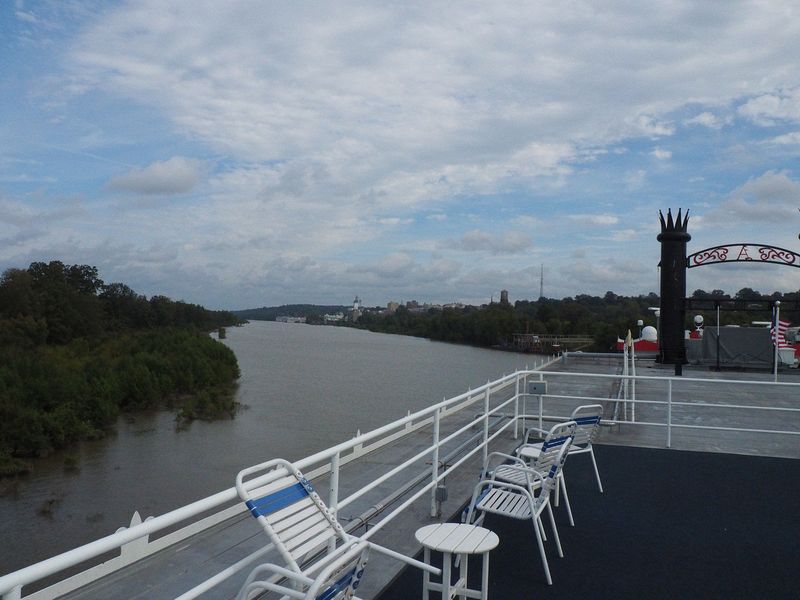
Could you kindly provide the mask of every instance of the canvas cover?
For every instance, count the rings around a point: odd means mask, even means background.
[[[719,331],[719,366],[758,368],[771,368],[773,364],[774,350],[770,336],[769,328],[761,327],[721,327]],[[701,364],[717,364],[717,327],[707,327],[702,338],[702,352],[693,352],[695,359]]]

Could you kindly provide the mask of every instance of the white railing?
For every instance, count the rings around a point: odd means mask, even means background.
[[[665,429],[665,447],[672,448],[672,435],[675,430],[700,430],[794,436],[800,435],[800,383],[790,382],[776,382],[769,380],[711,379],[676,376],[662,377],[549,371],[545,374],[550,381],[563,378],[604,379],[612,381],[653,382],[663,386],[663,400],[645,399],[640,386],[638,397],[611,399],[606,396],[555,394],[546,394],[540,399],[538,415],[521,415],[520,418],[537,418],[541,429],[543,420],[563,420],[569,413],[557,412],[544,415],[544,406],[549,401],[565,400],[569,401],[626,402],[635,405],[665,407],[664,421],[650,421],[618,419],[604,419],[603,424],[610,425],[624,424],[628,427],[657,427]],[[788,397],[796,399],[792,406],[771,406],[755,404],[674,400],[675,385],[683,385],[688,383],[695,383],[709,387],[707,396],[711,397],[720,386],[729,385],[747,387],[760,387],[768,389],[784,389],[796,391]],[[676,421],[673,412],[674,407],[715,410],[752,411],[756,413],[781,413],[797,416],[794,428],[765,428],[734,426],[690,424]]]
[[[329,506],[335,511],[345,507],[384,482],[424,458],[432,459],[430,482],[370,529],[368,536],[374,535],[415,500],[427,492],[431,492],[431,507],[435,511],[435,486],[467,459],[462,459],[440,472],[438,461],[438,450],[477,424],[485,429],[481,444],[469,453],[468,458],[489,444],[499,433],[490,436],[487,426],[489,415],[482,415],[442,439],[438,428],[442,419],[459,413],[479,403],[484,414],[489,400],[513,385],[515,393],[519,388],[518,379],[533,371],[518,371],[390,423],[374,430],[295,462],[311,480],[330,474]],[[218,493],[157,517],[151,517],[140,523],[136,515],[130,527],[80,547],[0,577],[0,596],[5,600],[21,599],[23,587],[116,550],[120,555],[24,597],[33,600],[58,597],[86,585],[226,520],[246,512],[244,505],[238,499],[235,488],[231,487]],[[385,447],[399,439],[431,425],[435,428],[433,444],[346,498],[339,499],[339,475],[341,467],[369,453]],[[226,569],[223,575],[212,578],[214,585],[242,570],[266,552],[268,548],[238,563],[235,569]],[[186,600],[196,597],[211,587],[205,583],[180,597]],[[152,541],[148,537],[187,522],[186,526]],[[496,412],[517,400],[513,393],[491,412]],[[558,357],[552,357],[535,368],[543,368],[557,361]],[[218,511],[202,518],[211,511]]]
[[[412,414],[294,463],[313,480],[329,474],[329,507],[336,512],[349,506],[393,477],[412,468],[423,460],[430,460],[430,478],[389,513],[371,526],[364,537],[373,536],[425,494],[430,494],[431,516],[437,513],[436,489],[440,482],[480,452],[484,461],[493,441],[508,431],[515,440],[526,419],[537,419],[541,428],[544,420],[567,418],[570,411],[566,407],[588,402],[614,402],[608,396],[547,393],[536,397],[537,413],[528,415],[527,406],[530,401],[526,385],[529,378],[558,382],[565,378],[590,378],[619,381],[623,378],[640,382],[640,397],[630,401],[643,406],[658,405],[665,407],[665,420],[626,422],[635,427],[665,427],[666,447],[671,447],[673,429],[687,428],[772,434],[800,435],[800,429],[771,429],[678,423],[673,420],[673,407],[686,407],[800,413],[800,407],[763,407],[733,403],[692,402],[673,398],[675,381],[753,386],[786,387],[798,391],[792,397],[800,397],[800,384],[795,383],[670,377],[628,376],[539,370],[559,360],[555,357],[536,368],[516,372]],[[4,600],[21,599],[23,587],[116,550],[121,555],[24,597],[33,599],[58,597],[128,565],[246,511],[232,487],[221,492],[165,514],[121,530],[116,533],[0,578],[0,594]],[[340,499],[340,471],[343,466],[428,426],[431,430],[431,443],[413,456],[400,463],[348,496]],[[179,596],[181,600],[196,598],[249,566],[271,549],[266,546]],[[439,465],[443,446],[472,431],[476,426],[480,432],[478,443],[444,468]],[[647,400],[641,392],[647,382],[663,386],[663,399]],[[186,522],[190,524],[152,541],[148,537]],[[464,419],[465,409],[480,407],[476,417]],[[562,405],[563,410],[545,414],[547,404]],[[456,429],[446,434],[442,433],[445,420]],[[460,415],[460,421],[448,418]],[[617,421],[604,420],[606,425]],[[212,515],[198,518],[212,511]]]

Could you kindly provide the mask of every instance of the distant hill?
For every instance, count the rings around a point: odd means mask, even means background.
[[[256,308],[232,311],[239,318],[250,320],[257,320],[274,321],[278,316],[309,317],[321,316],[325,314],[332,314],[344,311],[351,307],[339,305],[289,304],[280,306]]]

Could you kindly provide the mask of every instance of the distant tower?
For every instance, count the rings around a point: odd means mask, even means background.
[[[361,302],[360,298],[356,295],[356,296],[353,303],[353,309],[354,311],[359,310],[361,306]]]
[[[500,299],[500,304],[504,305],[508,305],[509,304],[508,297],[508,291],[506,290],[501,290]]]
[[[540,277],[540,292],[539,297],[540,299],[544,297],[543,288],[544,283],[543,274],[543,263],[541,264]]]

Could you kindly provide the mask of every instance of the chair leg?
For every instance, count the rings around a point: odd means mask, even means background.
[[[559,507],[560,505],[560,486],[556,485],[554,492],[553,490],[554,496],[554,506]],[[562,475],[559,475],[559,479],[560,477]]]
[[[595,457],[591,445],[589,451],[593,465],[598,485],[599,491],[603,494],[603,489],[598,469]]]
[[[560,482],[560,486],[563,491],[565,503],[569,519],[570,525],[574,527],[574,521],[572,513],[566,486],[565,479],[564,475],[562,470],[559,477]]]
[[[552,580],[546,556],[544,546],[541,535],[540,536],[540,531],[536,523],[539,517],[534,517],[533,522],[536,538],[540,553],[548,585],[552,585]]]
[[[541,533],[543,540],[546,541],[548,540],[546,533],[545,528],[541,519],[541,517],[537,517],[536,519],[536,523]]]
[[[563,557],[563,552],[554,517],[552,509],[548,501],[547,507],[556,545],[560,557],[564,558]]]

